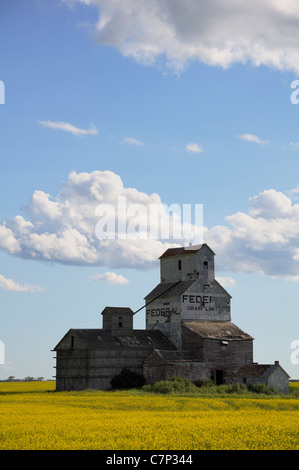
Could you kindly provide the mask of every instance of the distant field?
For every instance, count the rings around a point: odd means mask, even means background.
[[[204,396],[154,395],[138,392],[111,392],[95,391],[73,392],[54,392],[55,381],[43,382],[0,382],[0,449],[38,450],[48,449],[53,450],[57,449],[156,450],[257,449],[261,450],[276,449],[299,449],[299,398],[291,395],[284,397],[262,396],[246,397],[230,395],[218,397]],[[298,381],[290,384],[293,390],[299,387]]]

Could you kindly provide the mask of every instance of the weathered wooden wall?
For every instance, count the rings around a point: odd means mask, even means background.
[[[76,349],[74,350],[57,350],[57,363],[56,376],[57,390],[71,389],[72,390],[88,388],[107,389],[111,387],[111,378],[121,372],[124,368],[128,368],[143,375],[143,363],[145,358],[150,354],[151,350],[128,350],[124,349],[106,350],[86,350]]]
[[[56,390],[82,390],[87,388],[106,389],[110,388],[111,384],[110,382],[112,377],[120,373],[124,368],[128,368],[141,374],[143,373],[143,364],[145,359],[152,351],[152,349],[146,348],[123,348],[88,349],[78,340],[77,336],[70,331],[59,344],[59,346],[56,351]]]

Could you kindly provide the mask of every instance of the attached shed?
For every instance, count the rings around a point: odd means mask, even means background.
[[[181,351],[159,350],[154,350],[144,361],[143,373],[148,383],[152,384],[161,380],[167,380],[174,376],[180,376],[193,381],[201,377],[204,377],[206,367],[204,363],[200,362],[191,351]],[[209,379],[209,376],[204,378]]]
[[[234,382],[240,383],[244,383],[247,385],[254,385],[259,383],[263,383],[267,386],[271,386],[276,388],[279,393],[285,394],[289,394],[289,376],[280,365],[278,360],[273,364],[258,364],[254,363],[249,365],[242,366],[236,373],[234,377]]]
[[[218,384],[231,382],[232,374],[242,366],[248,364],[252,364],[253,358],[253,338],[233,323],[231,322],[191,321],[182,323],[182,343],[183,349],[192,351],[201,362],[205,363],[206,369],[204,376],[199,378],[215,380]]]
[[[124,368],[128,368],[143,375],[143,362],[155,349],[168,350],[173,350],[173,345],[161,331],[134,330],[130,328],[130,320],[133,312],[129,309],[116,309],[110,308],[103,310],[104,322],[104,329],[70,329],[54,349],[56,353],[56,390],[82,390],[90,388],[99,389],[108,389],[111,385],[111,378],[121,372]]]

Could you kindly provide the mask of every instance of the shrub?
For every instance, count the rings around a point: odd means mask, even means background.
[[[160,380],[160,381],[155,383],[154,385],[150,385],[143,387],[143,390],[145,390],[149,392],[160,393],[172,393],[173,389],[172,385],[166,380]]]
[[[192,382],[187,379],[180,377],[173,377],[169,379],[164,381],[159,381],[152,385],[147,385],[143,387],[143,390],[149,392],[160,393],[164,394],[171,393],[192,393],[196,392],[197,388]]]
[[[289,387],[289,392],[291,396],[298,397],[299,399],[299,382],[290,382]]]
[[[185,378],[179,377],[173,377],[169,379],[169,382],[172,386],[174,391],[181,392],[192,392],[196,391],[196,386],[189,380]]]
[[[245,385],[247,384],[239,383],[233,383],[235,384],[227,385],[226,388],[226,393],[230,394],[233,393],[240,394],[248,392],[248,387]]]
[[[140,388],[145,384],[145,380],[143,376],[140,374],[136,372],[126,368],[121,371],[118,375],[114,376],[111,380],[111,385],[112,389],[123,389]]]
[[[269,395],[278,394],[278,391],[273,387],[266,386],[266,384],[262,383],[251,385],[247,385],[243,383],[237,383],[217,385],[212,381],[197,380],[193,382],[181,377],[173,377],[167,380],[157,382],[153,385],[146,385],[141,388],[145,392],[161,394],[180,394],[189,393],[201,395],[241,394],[250,396],[249,392],[265,394]]]
[[[212,387],[216,386],[215,382],[211,380],[204,380],[198,379],[193,382],[195,386],[199,388],[202,387]]]
[[[247,386],[249,391],[256,393],[261,393],[269,395],[276,394],[278,393],[275,387],[269,386],[268,386],[264,383],[258,383],[256,384],[248,384]]]

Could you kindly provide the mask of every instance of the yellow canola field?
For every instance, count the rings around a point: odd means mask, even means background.
[[[77,450],[85,449],[114,450],[180,450],[257,449],[261,450],[276,449],[299,449],[299,400],[291,397],[281,398],[197,397],[139,394],[130,394],[126,392],[109,392],[95,391],[73,392],[54,392],[55,382],[38,382],[34,383],[0,383],[0,450],[18,450],[68,449]]]

